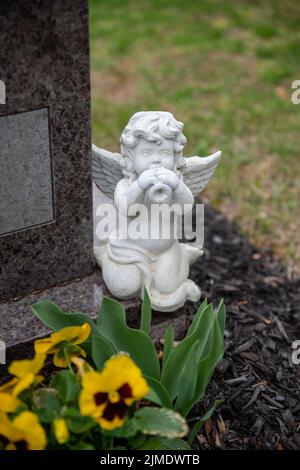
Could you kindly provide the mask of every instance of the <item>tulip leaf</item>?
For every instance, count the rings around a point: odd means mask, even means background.
[[[165,333],[164,344],[163,353],[162,366],[164,369],[164,366],[170,354],[174,348],[174,332],[172,324],[170,324],[167,328]]]
[[[163,368],[161,380],[168,391],[172,400],[178,395],[178,387],[180,374],[184,368],[187,356],[191,348],[196,341],[199,341],[199,345],[197,349],[197,356],[194,358],[195,366],[199,361],[210,335],[215,318],[216,318],[211,305],[207,305],[204,309],[202,314],[193,332],[178,344],[170,354]]]
[[[115,348],[118,353],[122,351],[128,353],[145,375],[158,379],[160,376],[160,367],[156,351],[153,342],[145,332],[137,329],[129,328],[126,323],[125,318],[125,311],[123,306],[119,303],[111,299],[104,297],[102,302],[97,320],[97,325],[101,335],[108,339]]]
[[[186,337],[190,336],[195,330],[202,315],[208,304],[207,299],[205,299],[198,308],[198,309],[194,317],[186,335]]]
[[[170,409],[150,407],[141,407],[135,414],[133,419],[137,424],[137,428],[142,434],[151,435],[158,435],[163,437],[172,438],[182,437],[186,435],[188,431],[188,428],[185,419],[179,414]]]
[[[148,383],[151,389],[146,398],[156,404],[163,406],[167,408],[173,408],[172,402],[168,393],[162,383],[155,379],[151,377],[144,375],[144,377]]]
[[[194,395],[192,399],[189,404],[189,408],[190,410],[195,403],[203,398],[206,388],[210,380],[216,366],[223,356],[224,350],[224,336],[222,328],[224,324],[225,318],[225,308],[223,308],[221,303],[218,313],[214,314],[216,319],[214,323],[205,358],[198,363],[196,372],[197,376],[197,381]],[[220,318],[218,317],[220,311],[221,313]]]
[[[144,296],[141,308],[141,317],[140,330],[144,331],[145,334],[149,335],[151,324],[152,317],[151,302],[146,288],[144,288]]]
[[[98,370],[101,370],[108,359],[117,352],[116,350],[109,340],[98,333],[97,336],[92,335],[92,358]]]
[[[32,305],[32,309],[35,315],[47,326],[53,330],[57,331],[65,327],[72,326],[81,325],[87,322],[91,327],[93,333],[96,334],[98,333],[96,326],[94,322],[88,315],[81,313],[67,313],[61,310],[55,303],[48,301],[40,301]]]
[[[199,346],[199,341],[196,341],[192,346],[188,354],[183,368],[180,374],[178,385],[178,396],[176,401],[175,410],[179,412],[182,416],[186,416],[189,410],[188,404],[190,400],[194,395],[196,384],[197,379],[197,375],[195,372],[195,357],[197,357],[197,349]]]

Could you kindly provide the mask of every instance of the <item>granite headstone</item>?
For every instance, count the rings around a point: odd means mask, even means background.
[[[30,357],[33,353],[33,340],[49,334],[50,329],[44,326],[32,312],[31,305],[39,300],[46,299],[53,301],[66,311],[80,311],[96,317],[103,295],[108,295],[99,270],[95,265],[93,253],[93,219],[91,165],[90,78],[89,55],[88,0],[1,0],[0,5],[0,230],[0,384],[5,378],[10,359]],[[123,301],[126,310],[128,325],[139,326],[140,299]],[[158,339],[162,337],[161,322],[170,322],[170,315],[153,314],[153,336]],[[94,230],[98,221],[96,211],[99,204],[107,201],[94,189]],[[181,322],[186,320],[186,312],[182,310],[171,316],[178,320],[178,336],[182,328]]]
[[[5,103],[0,106],[0,301],[26,294],[38,289],[45,289],[57,284],[92,273],[94,267],[93,252],[92,189],[90,163],[91,137],[88,8],[87,0],[39,0],[1,0],[0,11],[0,80],[5,86]]]

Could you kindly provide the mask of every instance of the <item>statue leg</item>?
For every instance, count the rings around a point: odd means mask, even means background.
[[[187,280],[189,271],[189,258],[179,242],[175,241],[170,248],[159,256],[154,268],[154,281],[153,285],[154,289],[164,294],[168,294],[174,292],[183,282]]]
[[[188,279],[189,267],[191,260],[190,254],[184,245],[176,241],[169,250],[161,255],[153,268],[154,276],[153,285],[150,291],[151,298],[153,309],[160,311],[173,311],[179,308],[188,300],[195,302],[199,300],[201,293],[200,289],[192,280]]]
[[[124,299],[131,298],[135,296],[139,296],[143,285],[142,275],[140,269],[134,264],[121,264],[117,263],[112,260],[106,255],[103,259],[102,264],[102,272],[105,283],[111,294],[119,298]]]

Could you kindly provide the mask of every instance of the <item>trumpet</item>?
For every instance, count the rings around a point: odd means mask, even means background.
[[[155,184],[149,189],[148,196],[151,202],[159,204],[166,203],[170,202],[172,198],[172,192],[171,187],[163,183],[159,182]]]

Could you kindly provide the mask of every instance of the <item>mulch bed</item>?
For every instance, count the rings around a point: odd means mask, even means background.
[[[191,422],[202,416],[217,397],[223,399],[224,403],[201,431],[195,444],[196,448],[207,449],[215,448],[232,449],[300,449],[300,365],[293,365],[291,360],[292,352],[292,342],[300,338],[300,316],[299,312],[300,290],[300,280],[289,279],[286,268],[273,258],[270,250],[260,250],[250,244],[249,240],[241,234],[237,226],[227,220],[209,206],[205,206],[205,254],[191,269],[191,277],[202,289],[202,294],[217,306],[223,296],[227,310],[225,355],[218,367],[209,386],[204,400],[194,408],[189,417]],[[197,306],[189,304],[189,314],[193,315]]]

